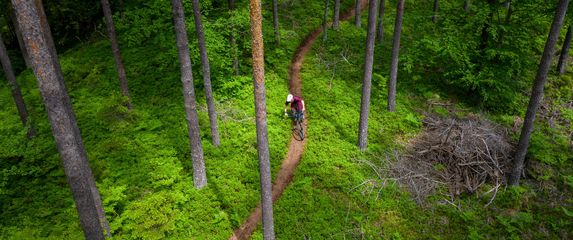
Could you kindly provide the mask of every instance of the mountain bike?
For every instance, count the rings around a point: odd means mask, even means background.
[[[294,138],[299,141],[303,141],[305,137],[304,126],[303,127],[304,117],[304,113],[302,112],[294,112],[292,116],[294,123],[293,129],[293,133],[292,133]]]

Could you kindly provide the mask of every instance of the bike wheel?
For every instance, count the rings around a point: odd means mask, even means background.
[[[294,127],[293,132],[293,136],[296,140],[301,141],[303,141],[305,137],[304,129],[303,126],[302,121],[297,121]]]

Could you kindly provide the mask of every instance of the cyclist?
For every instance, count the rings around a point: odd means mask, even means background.
[[[290,103],[292,115],[295,120],[302,120],[304,117],[305,106],[304,101],[303,99],[297,96],[293,96],[293,95],[289,93],[286,100],[284,110],[285,116],[288,116],[287,112],[287,108],[289,104]]]

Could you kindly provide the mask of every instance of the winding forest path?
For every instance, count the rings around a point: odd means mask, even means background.
[[[292,180],[294,172],[301,159],[304,148],[307,138],[303,141],[299,141],[291,137],[288,153],[281,166],[272,189],[272,195],[273,203],[278,200],[288,185]],[[302,83],[300,77],[300,71],[306,55],[310,50],[315,41],[323,31],[322,26],[320,26],[307,36],[298,47],[291,61],[289,69],[289,90],[293,95],[302,97]],[[262,211],[260,203],[251,213],[249,217],[239,228],[235,230],[233,235],[228,240],[244,240],[249,239],[256,228],[262,217]],[[340,18],[340,22],[355,16],[355,6],[351,6]],[[368,0],[361,0],[361,9],[367,9]],[[307,126],[307,119],[304,119],[304,127]],[[305,128],[305,136],[306,134],[306,127]]]

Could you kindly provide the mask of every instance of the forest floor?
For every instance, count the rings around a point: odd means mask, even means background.
[[[291,136],[288,153],[281,166],[272,189],[272,195],[273,203],[279,199],[287,186],[291,183],[294,173],[301,159],[306,143],[306,137],[303,141],[299,141]],[[311,50],[314,43],[323,31],[323,27],[321,25],[308,35],[297,48],[291,62],[289,69],[289,92],[297,96],[303,96],[302,87],[302,82],[300,77],[300,73],[306,54]],[[240,240],[249,239],[255,230],[262,217],[262,211],[260,203],[251,213],[247,219],[239,228],[235,230],[233,235],[228,239],[233,240]],[[341,22],[355,16],[355,6],[351,6],[340,18]],[[361,0],[361,9],[366,9],[368,2],[367,0]],[[303,126],[306,135],[308,123],[307,118],[305,118]],[[329,25],[333,23],[329,22]]]

